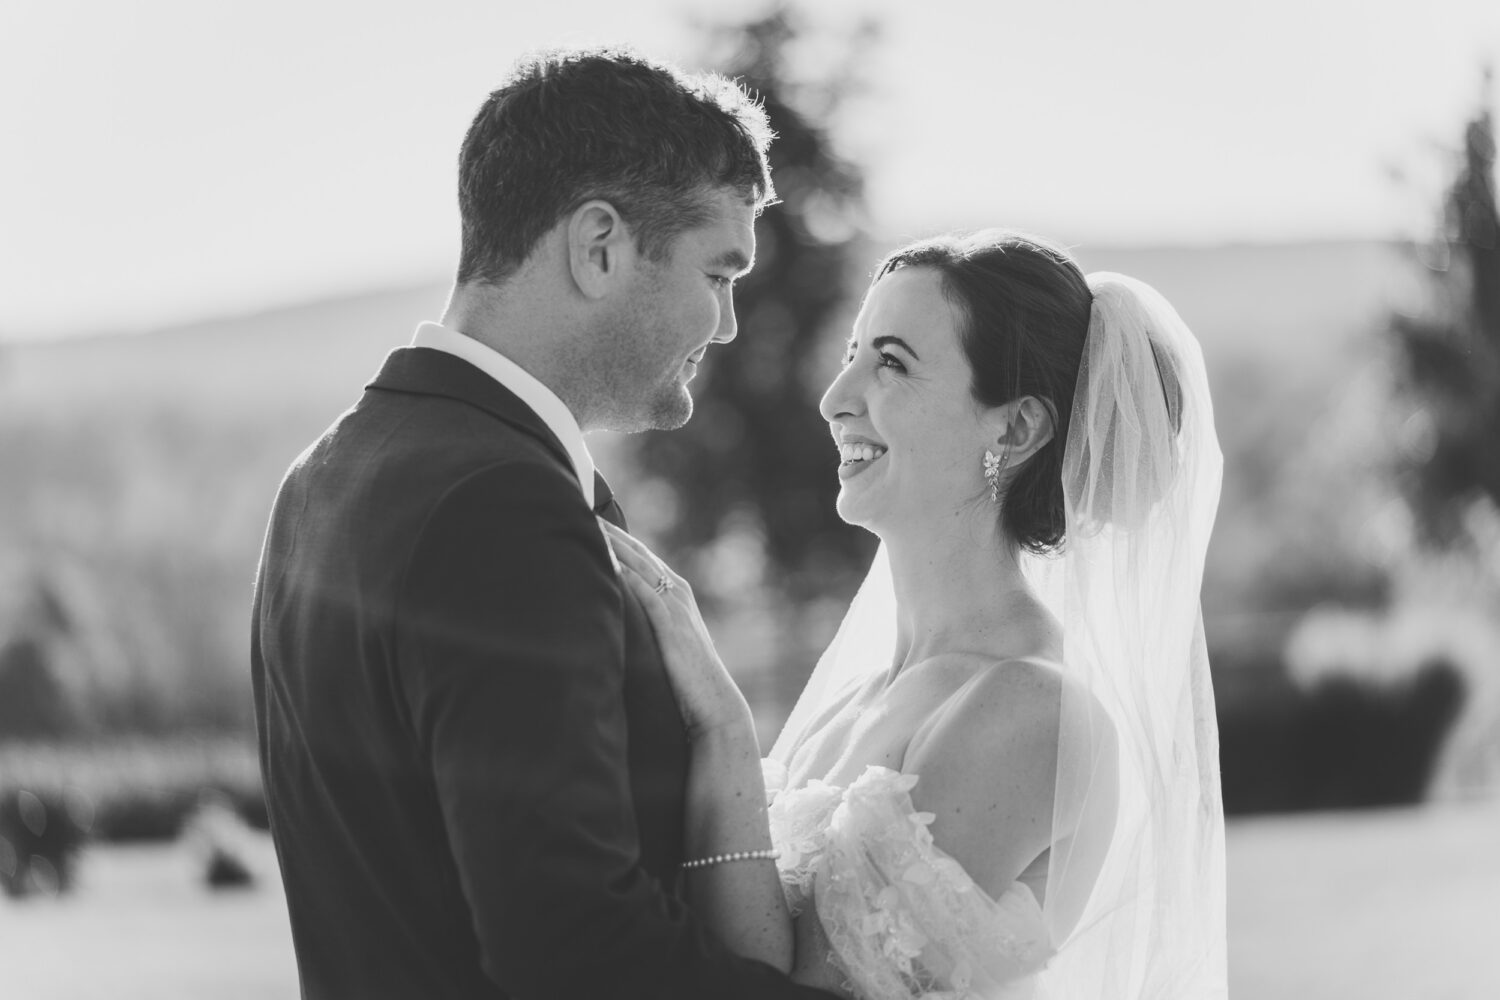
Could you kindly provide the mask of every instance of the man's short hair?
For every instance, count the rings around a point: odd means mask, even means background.
[[[663,260],[676,234],[707,221],[707,197],[716,189],[732,189],[758,210],[775,201],[765,153],[773,136],[763,109],[735,83],[716,74],[688,74],[620,49],[546,52],[521,61],[506,82],[489,96],[470,126],[461,148],[459,178],[462,246],[457,282],[503,283],[527,258],[540,238],[566,215],[588,200],[604,199],[619,211],[634,235],[637,247],[648,259]]]

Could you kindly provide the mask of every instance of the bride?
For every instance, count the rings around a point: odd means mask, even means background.
[[[733,949],[792,972],[795,979],[866,1000],[929,997],[1181,998],[1225,995],[1223,829],[1215,722],[1197,597],[1222,471],[1200,350],[1170,305],[1145,284],[1115,274],[1084,275],[1064,250],[1010,231],[926,240],[898,250],[880,265],[855,323],[844,366],[820,404],[839,450],[840,516],[877,534],[882,544],[865,582],[766,761],[761,761],[749,710],[710,642],[688,586],[637,540],[608,528],[626,579],[650,612],[693,743],[684,871],[689,898]]]

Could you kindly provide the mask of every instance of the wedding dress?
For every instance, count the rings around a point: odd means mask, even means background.
[[[1042,898],[1018,881],[992,899],[932,839],[932,814],[916,811],[909,795],[922,777],[872,765],[845,787],[808,777],[787,789],[786,767],[810,728],[852,686],[893,666],[895,605],[888,561],[882,546],[832,645],[821,659],[766,763],[770,823],[784,890],[793,913],[816,913],[833,962],[860,1000],[1194,1000],[1226,997],[1223,835],[1216,724],[1199,605],[1203,565],[1219,494],[1222,466],[1200,348],[1172,307],[1150,287],[1121,275],[1090,275],[1094,301],[1064,454],[1063,477],[1068,538],[1060,555],[1029,558],[1025,570],[1064,630],[1053,826]]]
[[[979,996],[992,1000],[1019,1000],[1031,996],[1030,977],[1052,954],[1041,906],[1027,886],[1017,881],[992,900],[954,860],[935,845],[928,827],[934,816],[914,809],[909,794],[919,778],[873,764],[845,789],[815,779],[794,790],[783,790],[785,771],[770,759],[766,763],[771,831],[786,896],[794,918],[812,905],[830,946],[830,957],[856,995],[867,1000],[917,996],[933,1000]]]

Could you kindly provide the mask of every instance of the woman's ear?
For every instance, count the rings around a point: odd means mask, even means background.
[[[1006,466],[1016,468],[1052,440],[1056,432],[1056,423],[1051,406],[1037,397],[1027,396],[992,409],[992,418],[995,425],[994,440],[1005,457]]]
[[[569,215],[565,223],[569,266],[572,279],[582,294],[591,299],[602,298],[620,283],[621,278],[633,267],[637,254],[634,240],[618,210],[607,201],[596,199],[583,203]]]

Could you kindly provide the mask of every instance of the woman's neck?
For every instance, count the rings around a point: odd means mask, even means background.
[[[1032,655],[1058,656],[1057,624],[1038,599],[1021,570],[1019,549],[1003,538],[996,509],[989,507],[976,512],[963,512],[941,525],[924,521],[925,530],[888,532],[885,541],[891,566],[897,609],[897,645],[891,678],[907,666],[944,654],[972,654],[995,658]]]

